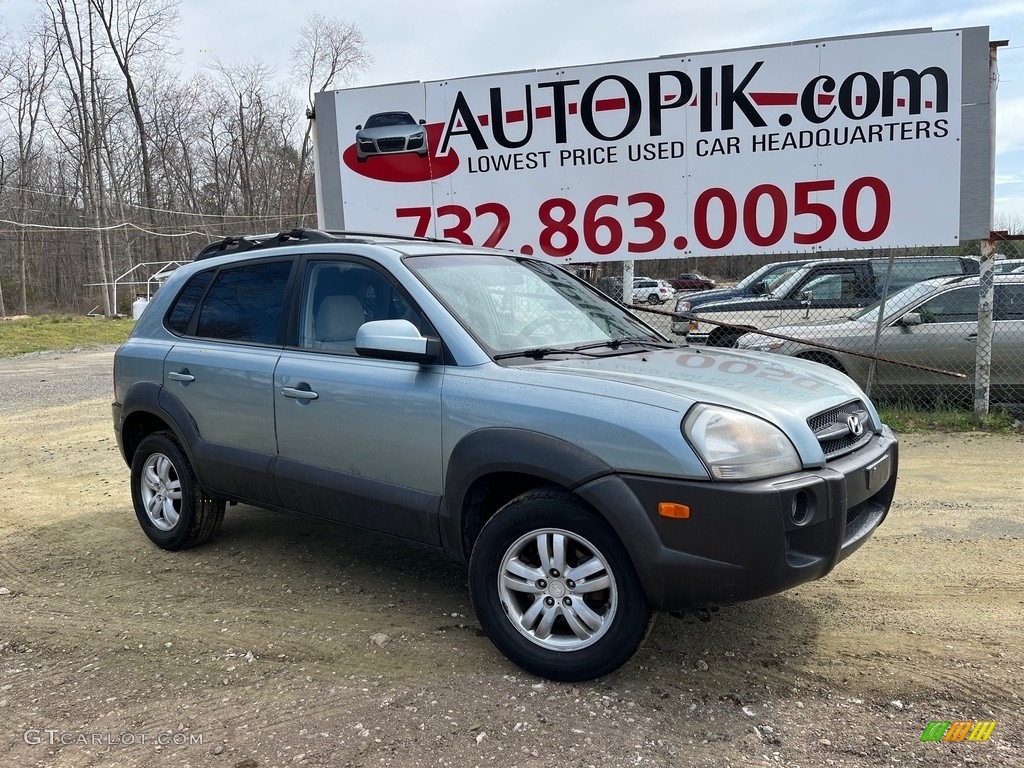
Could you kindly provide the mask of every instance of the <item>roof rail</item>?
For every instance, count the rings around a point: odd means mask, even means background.
[[[193,260],[197,261],[230,253],[235,254],[255,249],[270,247],[286,244],[309,244],[333,242],[343,238],[376,238],[408,241],[447,242],[451,241],[436,238],[386,233],[341,230],[325,231],[314,229],[297,228],[288,231],[259,235],[233,236],[212,242],[203,248]]]
[[[297,228],[292,230],[262,235],[229,237],[210,243],[197,254],[195,261],[201,260],[229,253],[239,253],[259,248],[271,247],[293,242],[320,243],[330,242],[336,239],[331,234],[318,230]]]
[[[408,241],[413,241],[434,242],[438,243],[447,242],[458,242],[453,240],[423,236],[408,235],[388,233],[348,230],[329,230],[324,233],[338,237],[368,237]]]

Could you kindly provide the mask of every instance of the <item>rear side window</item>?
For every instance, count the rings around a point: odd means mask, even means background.
[[[243,342],[272,344],[277,341],[284,297],[291,268],[291,261],[258,263],[219,271],[200,309],[196,335],[201,337]]]
[[[202,296],[213,277],[214,272],[210,270],[199,273],[192,277],[181,292],[167,315],[166,326],[171,331],[183,336],[187,331],[193,314]]]
[[[996,285],[995,290],[994,320],[1024,321],[1024,285],[1018,284],[1008,284],[1006,285]]]
[[[894,261],[890,283],[890,293],[929,278],[950,275],[957,275],[964,274],[964,263],[955,258],[938,258],[925,261],[907,261],[901,262],[899,258]],[[887,266],[886,260],[875,261],[875,274],[880,287],[884,282]]]

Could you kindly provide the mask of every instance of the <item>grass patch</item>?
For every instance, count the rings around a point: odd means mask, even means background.
[[[134,320],[127,318],[115,318],[55,315],[43,315],[34,317],[0,321],[0,357],[4,357],[33,352],[52,350],[61,350],[121,343],[125,340],[134,326]]]
[[[917,433],[941,431],[946,432],[960,432],[977,431],[1001,434],[1016,434],[1024,432],[1024,413],[999,407],[994,408],[979,423],[972,411],[940,405],[930,410],[914,408],[902,405],[879,407],[883,421],[890,425],[896,433]]]

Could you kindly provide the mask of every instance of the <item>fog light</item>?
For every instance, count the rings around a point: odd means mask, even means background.
[[[801,526],[809,522],[813,514],[809,497],[803,490],[793,496],[791,508],[791,519],[795,525]]]

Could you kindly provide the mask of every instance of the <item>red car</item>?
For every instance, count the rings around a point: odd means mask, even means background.
[[[699,273],[684,273],[669,281],[672,286],[677,290],[698,291],[711,289],[715,288],[715,281],[705,277]]]

